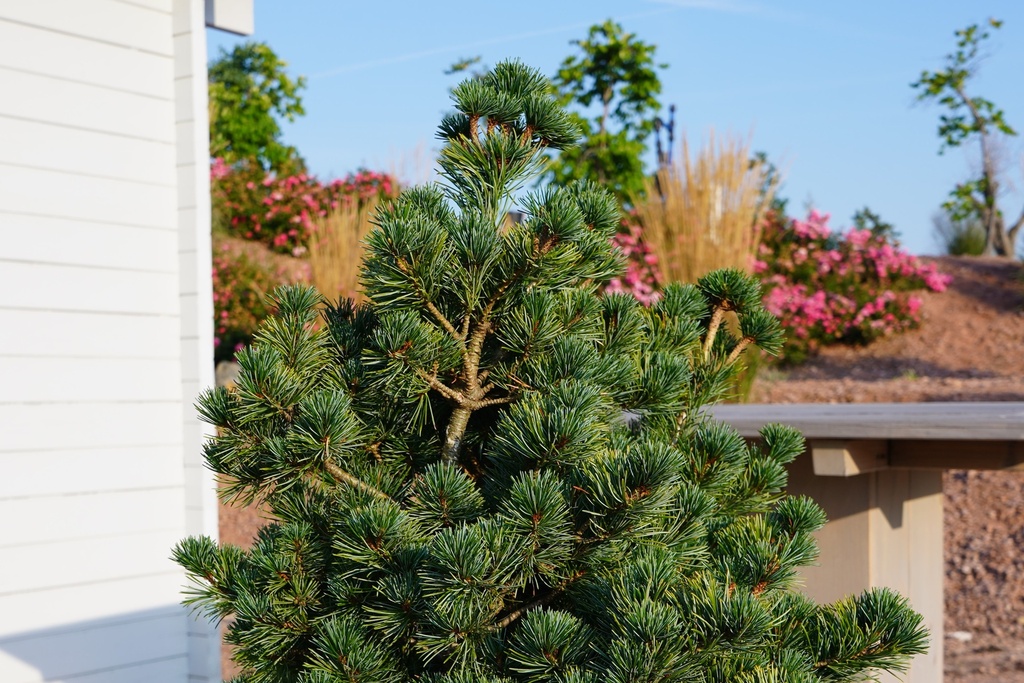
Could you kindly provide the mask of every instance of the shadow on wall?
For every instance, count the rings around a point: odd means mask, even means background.
[[[192,620],[184,607],[175,604],[147,610],[120,614],[100,619],[74,622],[50,628],[27,631],[0,637],[0,680],[4,683],[35,683],[44,681],[65,680],[79,683],[182,683],[188,679],[188,629]],[[40,604],[38,609],[60,611],[61,604]]]

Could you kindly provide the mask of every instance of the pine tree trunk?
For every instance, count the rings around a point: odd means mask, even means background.
[[[452,412],[446,432],[446,439],[442,454],[443,461],[450,464],[456,464],[461,454],[462,441],[472,411],[468,408],[462,407],[458,407]]]

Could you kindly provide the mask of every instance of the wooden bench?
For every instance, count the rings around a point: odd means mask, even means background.
[[[716,418],[733,425],[745,437],[755,438],[764,424],[781,423],[797,428],[807,437],[809,457],[799,457],[790,467],[790,493],[811,495],[824,509],[831,521],[817,535],[821,553],[820,565],[804,570],[806,593],[818,601],[832,601],[872,586],[890,586],[909,598],[914,608],[921,612],[932,635],[928,654],[915,658],[906,680],[915,683],[941,683],[943,672],[943,516],[942,471],[948,469],[1024,469],[1024,402],[995,403],[807,404],[756,404],[716,406],[709,411]]]

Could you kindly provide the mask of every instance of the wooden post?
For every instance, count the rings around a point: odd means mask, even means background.
[[[820,602],[831,602],[870,587],[887,586],[906,596],[915,610],[921,613],[932,636],[928,653],[915,658],[905,679],[910,683],[941,683],[943,674],[943,564],[942,483],[940,471],[884,469],[854,476],[815,476],[813,458],[804,454],[790,466],[790,493],[809,495],[823,507],[830,521],[817,535],[821,554],[820,565],[806,568],[803,573],[806,594]],[[900,680],[895,677],[883,677],[883,681]]]

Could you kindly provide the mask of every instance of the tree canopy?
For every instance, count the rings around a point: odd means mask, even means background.
[[[224,158],[228,163],[253,162],[265,170],[279,171],[304,166],[296,149],[281,142],[280,120],[292,121],[305,113],[299,93],[306,86],[304,77],[291,78],[285,71],[286,65],[266,43],[246,42],[228,52],[222,49],[218,58],[210,63],[209,72],[210,156]]]
[[[941,115],[937,132],[941,142],[939,153],[973,142],[977,143],[981,158],[981,170],[978,176],[957,185],[950,193],[950,198],[943,206],[953,221],[969,221],[976,217],[986,232],[984,253],[1010,257],[1014,256],[1018,234],[1024,225],[1024,209],[1012,225],[1008,223],[999,205],[1000,181],[995,148],[997,135],[1016,136],[1016,132],[1006,121],[1004,112],[990,100],[970,93],[981,62],[981,46],[990,36],[990,30],[998,30],[1002,25],[1001,21],[991,18],[985,26],[973,24],[956,31],[956,50],[946,55],[944,69],[933,72],[924,69],[919,80],[910,85],[918,92],[918,101],[935,101],[949,112]]]

